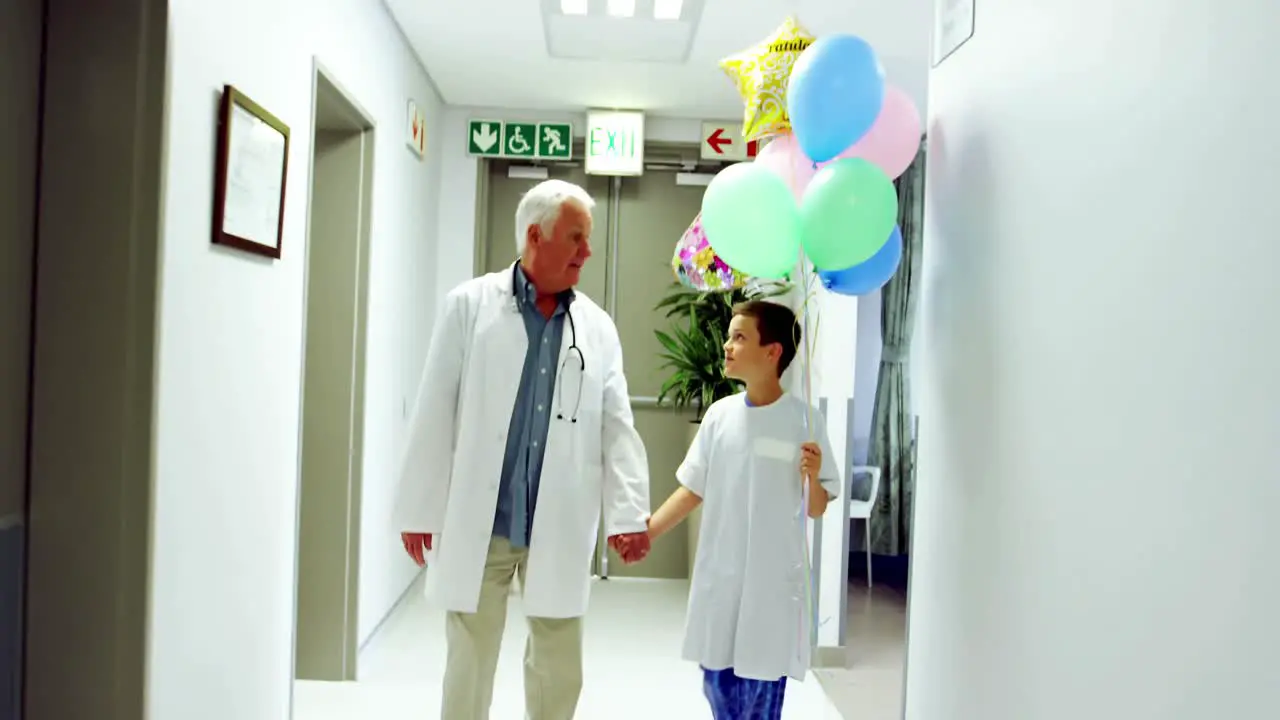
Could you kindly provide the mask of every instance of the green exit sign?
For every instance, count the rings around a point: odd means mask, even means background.
[[[542,160],[572,160],[572,123],[528,122],[475,119],[469,121],[467,135],[467,151],[470,156],[500,158]]]
[[[643,175],[644,163],[644,116],[642,112],[628,111],[589,111],[585,142],[585,170],[588,175],[635,176]]]

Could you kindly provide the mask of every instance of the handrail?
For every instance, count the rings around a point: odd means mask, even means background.
[[[648,408],[661,406],[657,397],[655,396],[642,396],[632,395],[630,398],[630,402],[633,408],[636,407],[641,407]]]

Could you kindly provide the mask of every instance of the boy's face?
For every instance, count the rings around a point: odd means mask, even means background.
[[[725,359],[725,373],[727,377],[744,382],[777,377],[776,367],[781,351],[780,345],[776,343],[762,346],[756,318],[738,315],[732,318],[729,327],[728,338],[724,345]]]

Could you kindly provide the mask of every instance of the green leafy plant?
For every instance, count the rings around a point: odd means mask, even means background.
[[[791,285],[781,282],[757,282],[747,287],[727,292],[699,292],[675,282],[655,308],[673,321],[668,331],[654,331],[663,348],[663,367],[672,371],[658,393],[658,403],[683,410],[693,407],[699,420],[706,409],[715,401],[738,392],[738,383],[724,376],[723,347],[734,304],[748,300],[773,297],[787,293]]]

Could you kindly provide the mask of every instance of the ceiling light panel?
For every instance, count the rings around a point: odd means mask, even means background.
[[[610,16],[622,18],[629,18],[634,16],[636,7],[636,0],[607,0],[607,11]]]
[[[683,6],[683,0],[654,0],[654,6],[653,11],[655,20],[679,20]]]
[[[560,8],[562,13],[566,15],[587,15],[589,8],[589,0],[560,0]]]

